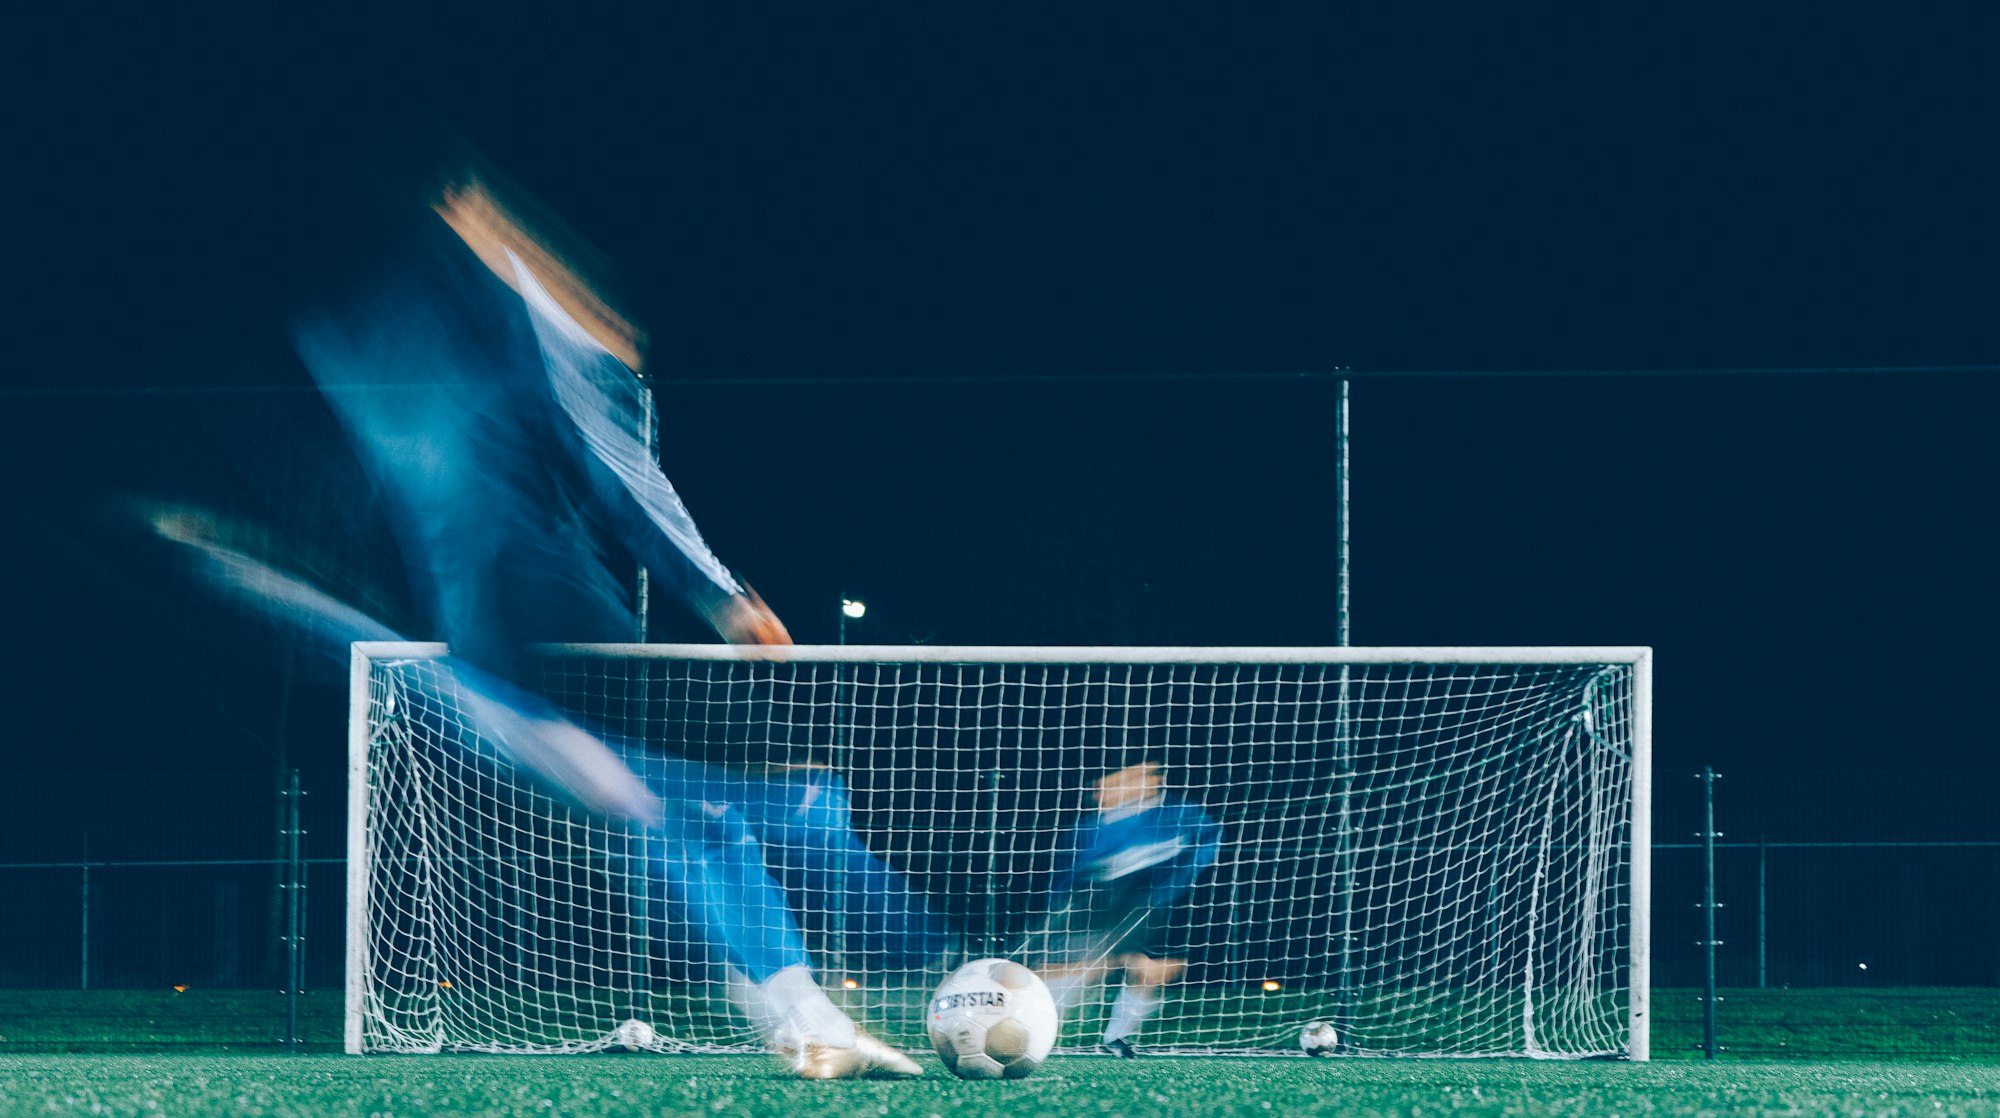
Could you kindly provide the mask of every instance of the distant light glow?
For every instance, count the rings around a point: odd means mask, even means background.
[[[1282,984],[1274,980],[1267,980],[1262,983],[1262,989],[1266,992],[1276,992],[1282,988]]]
[[[843,599],[841,605],[841,611],[847,618],[861,619],[866,613],[866,605],[862,601],[850,599]]]

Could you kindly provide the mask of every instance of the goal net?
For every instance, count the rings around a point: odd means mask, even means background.
[[[1344,1052],[1368,1056],[1647,1056],[1649,649],[1179,649],[863,647],[562,646],[547,648],[539,688],[647,775],[669,811],[752,819],[739,848],[777,885],[822,986],[881,1038],[923,1048],[923,998],[943,973],[971,957],[1026,954],[1058,917],[1082,832],[1163,803],[1211,825],[1209,855],[1114,948],[1187,963],[1136,1041],[1149,1052],[1297,1052],[1302,1025],[1332,1021]],[[731,931],[689,896],[678,833],[592,815],[504,760],[481,735],[440,645],[356,645],[350,748],[348,1051],[754,1051],[758,1037],[725,997]],[[849,810],[763,826],[742,790],[800,780]],[[1117,960],[1066,1016],[1060,1049],[1093,1049],[1117,989]],[[1146,773],[1148,798],[1121,803],[1105,789],[1107,773]],[[929,951],[914,961],[881,946],[884,938]],[[860,889],[905,889],[900,908]],[[929,937],[902,935],[896,921],[924,922]]]

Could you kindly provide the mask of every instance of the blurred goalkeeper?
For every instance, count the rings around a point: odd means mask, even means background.
[[[614,569],[599,541],[607,536],[641,562],[657,586],[684,602],[730,643],[790,644],[788,631],[760,597],[714,556],[639,434],[645,423],[640,333],[580,277],[579,252],[558,252],[548,220],[529,221],[491,173],[456,173],[423,205],[392,190],[379,190],[366,231],[340,252],[322,295],[293,318],[293,343],[358,449],[380,493],[405,559],[420,613],[451,650],[457,682],[482,738],[586,809],[645,827],[656,870],[730,967],[733,994],[768,1044],[806,1078],[920,1074],[912,1060],[863,1033],[829,1000],[814,976],[799,925],[760,845],[802,851],[811,871],[875,898],[864,906],[888,953],[927,957],[945,946],[914,896],[848,829],[841,778],[823,767],[745,773],[650,753],[636,775],[598,733],[572,720],[531,689],[530,644],[630,640],[634,626],[627,579]]]
[[[1128,1058],[1137,1054],[1133,1042],[1146,1021],[1162,1008],[1164,988],[1179,979],[1187,967],[1184,959],[1163,956],[1152,949],[1166,915],[1220,854],[1221,828],[1200,805],[1170,791],[1160,764],[1143,761],[1115,770],[1093,784],[1090,809],[1061,852],[1050,894],[1048,917],[1024,954],[1044,977],[1061,1013],[1079,1007],[1114,975],[1121,979],[1100,1043],[1105,1052]]]

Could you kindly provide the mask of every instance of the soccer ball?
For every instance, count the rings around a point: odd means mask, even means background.
[[[1307,1024],[1302,1030],[1300,1038],[1300,1046],[1305,1055],[1315,1057],[1333,1055],[1338,1048],[1339,1040],[1337,1031],[1331,1023],[1323,1021],[1315,1021]]]
[[[943,981],[932,996],[927,1016],[927,1031],[931,1043],[948,1069],[964,1079],[1020,1079],[1031,1075],[1049,1055],[1059,1030],[1059,1015],[1046,984],[1027,967],[1005,959],[989,958],[966,963]]]
[[[653,1027],[645,1022],[634,1019],[628,1019],[620,1024],[613,1032],[611,1038],[613,1043],[618,1047],[629,1052],[651,1050],[656,1044],[656,1033]]]

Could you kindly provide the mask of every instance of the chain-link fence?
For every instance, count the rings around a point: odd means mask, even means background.
[[[2000,815],[1992,811],[2000,776],[1971,772],[1771,773],[1721,771],[1714,783],[1714,873],[1717,982],[1737,988],[2000,987]],[[1697,986],[1703,984],[1705,923],[1702,782],[1694,774],[1656,773],[1654,975],[1661,986]]]
[[[16,774],[0,796],[0,1049],[195,1044],[332,1047],[338,1042],[345,927],[344,799],[340,773],[308,774],[296,799],[281,772],[84,777]],[[1719,1046],[1732,1054],[2000,1055],[2000,817],[1990,810],[1996,777],[1978,772],[1758,773],[1723,771],[1714,786],[1715,973]],[[1706,976],[1702,783],[1693,775],[1656,772],[1653,955],[1656,1056],[1683,1055],[1701,1046]]]
[[[339,793],[290,795],[289,772],[89,777],[18,774],[6,780],[0,811],[0,989],[279,989],[290,985],[294,939],[306,984],[329,987],[341,984],[344,926],[343,811]]]

